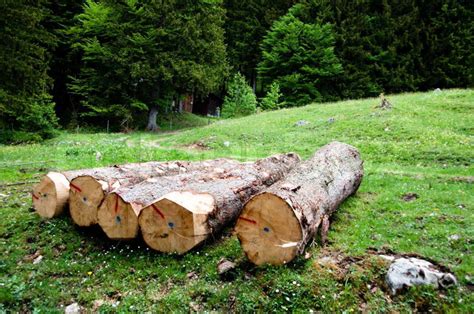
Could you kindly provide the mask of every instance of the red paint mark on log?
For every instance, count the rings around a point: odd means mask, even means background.
[[[32,198],[38,200],[40,199],[36,196],[36,195],[32,193]]]
[[[253,224],[257,224],[258,223],[254,220],[242,217],[237,218]]]
[[[165,218],[164,214],[160,211],[160,209],[153,204],[151,205],[154,210],[161,216],[161,218],[165,219]]]
[[[118,211],[118,200],[119,196],[117,194],[116,198],[115,207],[115,213],[119,212]]]
[[[76,190],[76,191],[81,192],[83,191],[77,186],[72,183],[70,183],[70,186]]]

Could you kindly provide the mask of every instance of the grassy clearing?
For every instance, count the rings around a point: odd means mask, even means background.
[[[267,311],[367,311],[374,312],[401,311],[474,312],[474,298],[472,293],[474,270],[473,250],[474,232],[474,167],[474,90],[449,90],[438,94],[431,92],[388,96],[395,108],[388,111],[376,110],[377,98],[309,106],[260,114],[245,118],[217,122],[207,126],[172,133],[90,134],[64,134],[42,144],[15,146],[0,146],[0,182],[36,181],[39,175],[50,169],[70,169],[136,161],[184,159],[194,160],[224,156],[250,160],[280,152],[294,151],[306,158],[319,147],[333,140],[346,142],[360,148],[365,162],[366,175],[358,193],[346,202],[335,215],[329,235],[330,244],[324,250],[316,244],[308,249],[312,257],[306,260],[301,257],[286,267],[253,267],[247,263],[235,237],[227,230],[221,238],[184,256],[163,255],[147,250],[141,240],[130,242],[111,242],[97,229],[81,229],[74,227],[67,216],[47,221],[42,220],[30,211],[30,184],[4,187],[0,189],[1,213],[1,274],[0,301],[4,310],[58,310],[74,301],[89,309],[113,310],[128,311]],[[437,292],[429,288],[412,289],[406,294],[390,298],[383,285],[385,264],[366,252],[369,248],[388,249],[398,252],[416,252],[452,269],[460,281],[460,288]],[[232,279],[227,281],[218,277],[215,267],[221,256],[237,261],[238,266]],[[322,256],[343,256],[348,263],[329,265],[319,263]],[[401,198],[407,193],[416,193],[419,197],[408,202]],[[31,262],[40,254],[45,257],[38,265]],[[310,122],[303,126],[294,126],[299,119]],[[104,156],[98,161],[95,157],[97,150]],[[453,234],[460,235],[458,240],[448,239]]]

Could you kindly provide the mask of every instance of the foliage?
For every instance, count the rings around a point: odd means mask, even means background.
[[[256,67],[261,57],[261,53],[258,45],[262,40],[265,34],[270,28],[274,20],[285,14],[290,7],[297,1],[294,0],[224,0],[224,6],[226,10],[225,33],[225,41],[227,46],[229,61],[234,70],[243,74],[252,84],[256,84]]]
[[[470,48],[474,43],[474,7],[467,1],[405,1],[395,4],[386,1],[366,0],[355,1],[337,0],[333,1],[319,0],[305,0],[291,9],[293,14],[306,23],[331,23],[336,38],[335,53],[342,63],[343,73],[332,86],[339,98],[357,98],[377,95],[382,92],[393,92],[422,90],[457,86],[464,87],[473,85],[474,51]]]
[[[45,1],[26,2],[22,1],[1,1],[0,6],[0,121],[0,129],[8,129],[16,131],[37,132],[39,137],[49,137],[53,135],[53,130],[58,126],[54,111],[54,106],[48,94],[51,81],[47,74],[49,57],[49,51],[56,43],[56,38],[45,29],[42,24],[48,13],[44,6]]]
[[[141,111],[154,107],[169,107],[172,100],[186,93],[205,94],[217,90],[226,73],[226,63],[222,24],[224,13],[218,1],[200,1],[192,5],[187,5],[177,2],[162,2],[140,3],[136,1],[121,2],[103,1],[96,2],[91,0],[86,3],[83,13],[78,16],[81,25],[72,28],[70,32],[77,37],[75,47],[83,53],[81,72],[71,85],[71,89],[74,93],[83,97],[83,105],[88,109],[85,115],[112,118],[115,125],[119,124],[126,125]]]
[[[251,88],[246,81],[245,77],[238,72],[233,77],[229,83],[227,87],[227,93],[225,97],[223,102],[221,115],[225,118],[245,116],[254,113],[256,109],[257,102],[256,97]]]
[[[283,105],[280,101],[280,99],[282,95],[280,92],[280,88],[278,82],[274,81],[270,86],[265,97],[262,99],[259,106],[264,110],[274,110],[278,109]]]
[[[161,312],[165,311],[238,312],[318,312],[360,312],[432,312],[473,313],[474,295],[469,290],[472,280],[474,265],[471,252],[474,235],[474,195],[471,191],[474,151],[465,149],[472,141],[474,90],[447,90],[440,93],[415,93],[387,96],[394,106],[392,110],[377,110],[378,99],[355,100],[274,111],[232,120],[222,120],[209,126],[165,134],[133,133],[65,134],[40,144],[15,146],[0,146],[0,184],[34,180],[47,171],[97,167],[119,163],[155,160],[201,160],[220,157],[231,157],[249,161],[275,153],[294,151],[306,159],[318,148],[334,139],[354,145],[361,151],[364,161],[365,175],[358,192],[343,204],[333,217],[326,248],[321,248],[317,242],[308,248],[309,259],[300,258],[286,266],[253,267],[248,264],[236,238],[229,228],[219,237],[183,256],[162,254],[148,250],[142,240],[112,242],[100,230],[76,228],[68,216],[47,220],[42,219],[30,210],[31,198],[28,185],[3,187],[1,192],[0,253],[3,258],[0,263],[0,308],[2,312],[61,312],[69,303],[78,302],[88,312]],[[367,253],[368,248],[392,250],[397,253],[417,253],[451,268],[460,283],[457,288],[439,291],[428,288],[409,289],[402,296],[390,297],[384,287],[385,265]],[[224,257],[236,262],[235,278],[230,281],[221,280],[215,266]],[[321,260],[332,254],[347,256],[348,265],[332,264],[331,259]],[[190,150],[189,145],[201,141],[208,145],[208,150]],[[401,198],[406,193],[416,193],[419,197],[409,203]],[[303,127],[294,127],[295,122],[304,119],[311,123]],[[41,263],[33,264],[34,253],[43,255]],[[102,161],[95,160],[95,151],[102,152]],[[458,234],[459,240],[447,239],[454,234]],[[97,309],[100,300],[106,302]]]
[[[339,60],[334,53],[334,40],[331,24],[305,23],[296,17],[292,12],[298,10],[300,6],[296,5],[289,13],[274,23],[271,29],[262,42],[262,60],[258,66],[259,75],[266,81],[277,81],[283,93],[285,102],[290,106],[307,104],[313,101],[331,100],[333,94],[332,86],[338,74],[343,71]]]
[[[78,122],[79,100],[68,90],[67,85],[70,81],[69,77],[73,77],[78,75],[80,68],[80,55],[78,51],[74,51],[72,47],[73,42],[73,38],[68,31],[71,27],[75,26],[78,22],[75,17],[82,12],[84,0],[63,0],[59,1],[48,1],[46,6],[49,11],[48,18],[42,23],[47,30],[57,38],[57,44],[54,49],[50,49],[51,59],[48,73],[53,81],[52,97],[56,105],[56,113],[60,120],[63,126],[75,127]]]

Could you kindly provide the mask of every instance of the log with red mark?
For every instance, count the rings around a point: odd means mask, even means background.
[[[340,204],[348,197],[357,191],[363,176],[363,162],[357,149],[349,145],[338,142],[332,142],[319,150],[308,160],[301,163],[296,167],[282,180],[254,196],[246,203],[241,215],[236,225],[235,230],[243,249],[250,261],[258,265],[263,264],[284,264],[290,262],[299,254],[303,253],[306,245],[312,240],[318,229],[321,229],[321,239],[326,242],[326,236],[329,225],[329,216],[335,212]],[[265,228],[256,228],[248,224],[247,220],[253,220]]]

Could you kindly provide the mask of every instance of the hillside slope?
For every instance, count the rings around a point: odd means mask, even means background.
[[[181,311],[195,310],[244,311],[336,310],[361,311],[443,311],[472,312],[474,301],[472,292],[474,269],[473,251],[474,229],[474,90],[449,90],[438,93],[430,92],[387,96],[394,108],[390,110],[377,110],[378,98],[314,105],[259,114],[243,118],[216,122],[208,126],[164,134],[135,133],[131,134],[63,134],[58,138],[38,145],[0,146],[0,183],[26,181],[26,185],[4,186],[0,189],[1,213],[0,232],[2,244],[0,254],[7,257],[0,264],[2,271],[0,301],[5,309],[58,309],[75,301],[89,309],[94,308],[94,301],[105,301],[101,309]],[[328,248],[322,249],[316,244],[309,249],[310,259],[299,258],[289,266],[255,268],[247,264],[235,237],[228,231],[219,239],[182,257],[162,255],[145,250],[143,242],[115,243],[108,241],[100,231],[74,228],[68,216],[45,222],[29,211],[31,182],[47,169],[68,169],[156,159],[201,159],[225,156],[249,160],[281,152],[294,151],[306,158],[318,148],[333,140],[346,142],[359,148],[365,161],[366,174],[358,193],[343,204],[332,222]],[[400,297],[390,298],[383,287],[384,266],[367,254],[369,248],[420,254],[452,269],[461,283],[459,289],[437,292],[429,288],[415,289]],[[230,283],[219,279],[214,266],[221,257],[237,260],[238,267]],[[320,261],[323,256],[344,256],[347,263],[328,266]],[[36,253],[45,256],[40,264],[31,264]],[[95,159],[97,150],[103,155],[100,160]],[[404,198],[409,192],[417,195]]]

